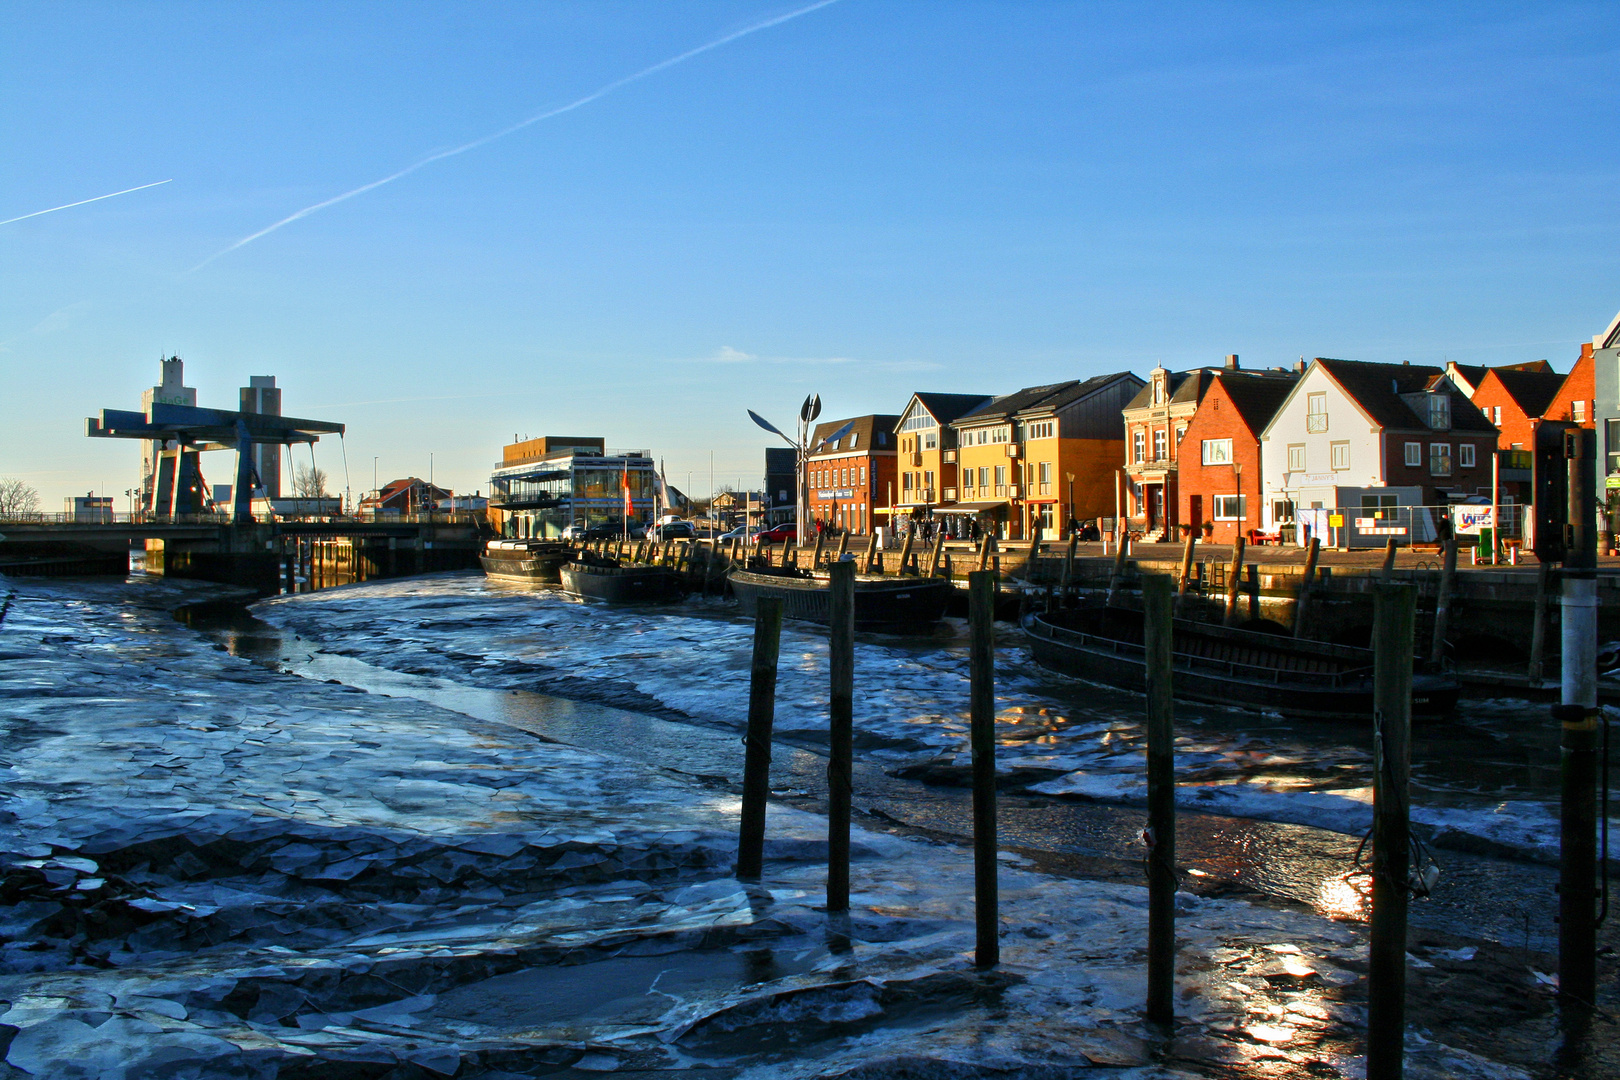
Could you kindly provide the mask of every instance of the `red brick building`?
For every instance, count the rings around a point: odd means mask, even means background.
[[[1589,342],[1583,344],[1580,357],[1564,381],[1548,407],[1542,419],[1577,423],[1588,429],[1595,428],[1594,414],[1595,398],[1595,377],[1593,345]]]
[[[897,445],[895,429],[900,417],[892,414],[871,414],[855,418],[850,432],[835,441],[829,438],[851,420],[846,418],[817,425],[811,441],[812,453],[808,456],[809,490],[807,520],[864,535],[887,518],[878,511],[888,509],[897,474]]]
[[[1499,431],[1498,448],[1503,449],[1530,449],[1533,445],[1533,422],[1545,416],[1566,381],[1565,377],[1549,370],[1531,371],[1502,368],[1487,369],[1472,395],[1473,403]]]
[[[1246,371],[1232,369],[1215,372],[1187,426],[1177,453],[1179,524],[1216,543],[1230,543],[1240,534],[1261,526],[1259,508],[1263,484],[1259,436],[1300,378],[1298,373],[1282,371]]]

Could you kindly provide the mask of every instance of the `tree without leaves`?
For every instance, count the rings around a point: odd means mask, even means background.
[[[0,515],[9,516],[19,516],[37,513],[39,508],[39,496],[37,491],[19,478],[0,477]]]
[[[327,474],[317,466],[299,466],[295,467],[294,484],[294,495],[298,498],[321,498],[326,496]]]

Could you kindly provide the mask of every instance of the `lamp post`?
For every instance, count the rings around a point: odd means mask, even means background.
[[[1242,536],[1244,531],[1245,517],[1245,509],[1241,484],[1242,468],[1241,462],[1234,462],[1233,468],[1235,483],[1238,514],[1238,535]]]
[[[805,536],[805,516],[808,499],[808,458],[813,449],[810,445],[811,426],[821,413],[822,406],[818,395],[812,393],[801,405],[797,430],[797,440],[792,439],[752,410],[748,410],[748,415],[761,428],[776,434],[795,450],[797,495],[796,500],[796,534],[801,543]],[[823,443],[841,439],[854,427],[852,420],[818,443],[816,449]]]
[[[1074,531],[1074,527],[1077,523],[1077,516],[1075,512],[1073,489],[1075,474],[1071,472],[1065,472],[1067,487],[1067,514],[1071,535]]]
[[[378,493],[378,473],[377,469],[378,457],[374,455],[374,474],[373,497],[375,501]]]

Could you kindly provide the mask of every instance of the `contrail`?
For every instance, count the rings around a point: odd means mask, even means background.
[[[141,185],[136,187],[39,211],[0,221],[0,225],[8,224],[49,213],[75,207],[172,182],[172,178],[167,180]]]
[[[746,36],[792,20],[835,3],[839,0],[818,0],[802,8],[755,23],[607,84],[593,92],[567,104],[540,112],[496,132],[467,143],[431,154],[387,176],[303,209],[228,246],[192,268],[187,273],[200,269],[218,258],[304,217],[399,179],[435,162],[464,153],[508,136],[541,121],[578,109],[607,95],[618,89]]]

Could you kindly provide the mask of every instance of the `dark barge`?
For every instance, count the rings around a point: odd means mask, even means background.
[[[615,559],[581,553],[579,561],[562,563],[559,569],[561,582],[565,590],[580,597],[614,603],[661,603],[678,601],[685,595],[680,576],[668,567],[625,565]]]
[[[942,617],[953,591],[949,581],[939,578],[857,575],[854,588],[854,621],[857,629],[893,632],[926,632]],[[784,617],[826,624],[830,623],[830,579],[827,572],[787,568],[732,570],[727,580],[744,613],[752,616],[760,596],[780,597],[784,602]]]
[[[1370,650],[1174,619],[1172,686],[1175,698],[1275,712],[1286,716],[1370,723],[1373,713],[1373,654]],[[1145,689],[1143,613],[1136,610],[1096,607],[1032,614],[1023,623],[1026,639],[1038,664],[1056,672],[1129,690]],[[1413,681],[1412,712],[1414,720],[1443,720],[1455,710],[1460,691],[1459,682],[1448,675],[1416,673]]]
[[[559,569],[562,564],[572,559],[574,553],[568,545],[558,541],[536,540],[490,540],[480,556],[480,562],[487,576],[504,580],[533,582],[554,584],[560,582]]]

